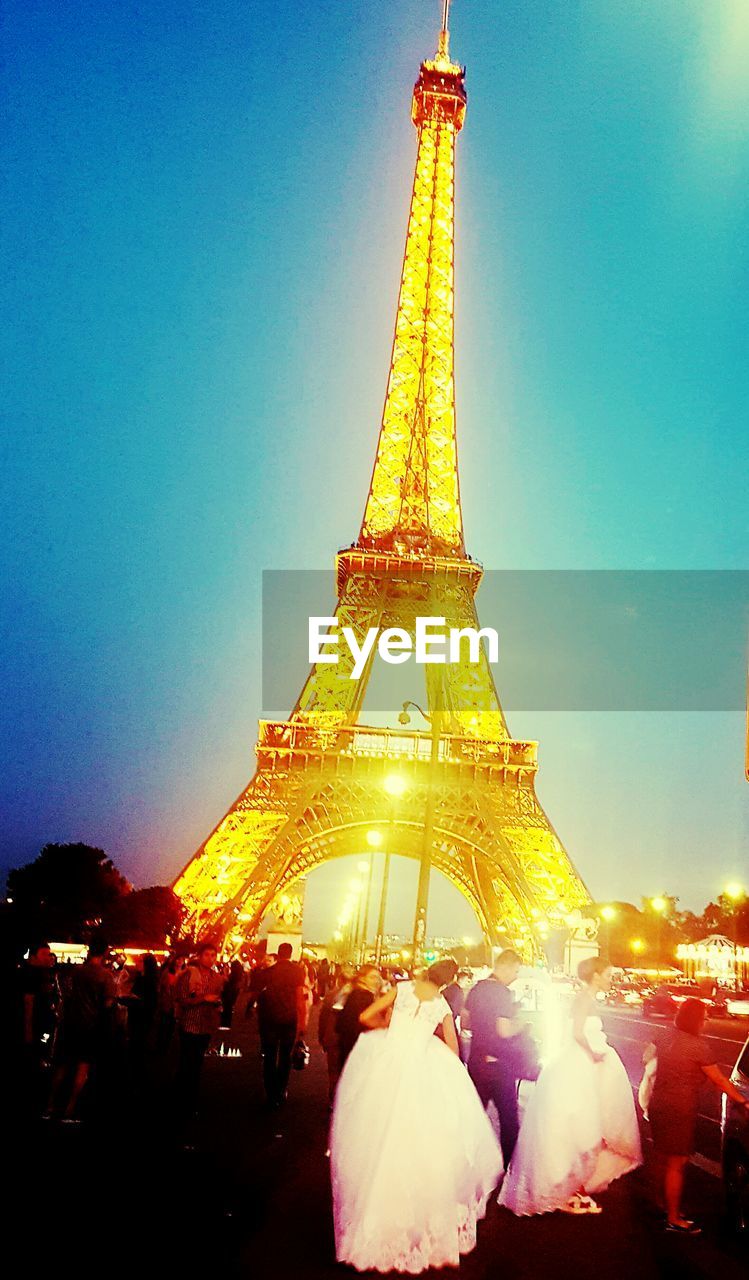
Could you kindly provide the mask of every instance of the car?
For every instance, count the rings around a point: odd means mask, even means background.
[[[728,1017],[749,1017],[749,992],[745,992],[729,993],[726,998],[726,1012]]]
[[[645,1017],[673,1019],[681,1004],[689,998],[699,999],[706,1007],[707,1015],[711,1017],[720,1017],[726,1015],[726,1000],[724,994],[719,992],[713,995],[706,995],[698,988],[683,984],[666,983],[654,988],[643,997],[642,1013]]]
[[[607,995],[606,1000],[607,1005],[625,1007],[640,1006],[647,991],[642,986],[632,983],[615,983]]]
[[[749,1233],[749,1116],[745,1109],[723,1094],[721,1122],[721,1147],[723,1178],[729,1222],[735,1231]],[[742,1048],[730,1079],[745,1097],[749,1100],[749,1038]]]

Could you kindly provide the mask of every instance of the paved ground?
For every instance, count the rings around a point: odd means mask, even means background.
[[[328,1280],[356,1274],[335,1264],[330,1216],[324,1059],[317,1050],[307,1071],[293,1077],[290,1100],[285,1111],[269,1116],[262,1104],[256,1037],[242,1019],[229,1042],[242,1050],[242,1058],[213,1057],[207,1063],[202,1117],[190,1139],[195,1149],[183,1151],[168,1125],[168,1066],[151,1077],[135,1105],[123,1109],[116,1096],[79,1128],[44,1125],[23,1128],[12,1161],[14,1174],[6,1242],[16,1236],[24,1262],[17,1275],[48,1277],[66,1270],[75,1277],[112,1275],[187,1277]],[[715,1139],[706,1113],[704,1165],[689,1170],[689,1207],[706,1225],[702,1238],[685,1240],[666,1235],[649,1199],[646,1174],[639,1173],[614,1186],[602,1199],[605,1211],[600,1218],[575,1219],[559,1214],[520,1220],[492,1204],[480,1231],[478,1248],[461,1265],[462,1280],[529,1280],[549,1276],[587,1280],[641,1280],[678,1274],[684,1279],[746,1280],[749,1252],[726,1232],[722,1217],[722,1191],[714,1167]],[[637,1015],[607,1015],[608,1031],[636,1075],[641,1044],[651,1032]],[[414,1176],[418,1177],[418,1153],[414,1153]]]

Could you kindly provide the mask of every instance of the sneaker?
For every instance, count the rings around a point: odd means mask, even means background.
[[[688,1235],[693,1236],[701,1234],[701,1227],[691,1220],[684,1220],[678,1223],[666,1222],[666,1231],[682,1235]]]

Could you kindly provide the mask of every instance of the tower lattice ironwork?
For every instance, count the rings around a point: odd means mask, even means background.
[[[510,738],[488,660],[469,661],[425,668],[429,709],[439,708],[441,734],[436,767],[429,732],[369,726],[359,722],[372,661],[358,679],[350,679],[353,659],[344,645],[337,664],[321,662],[312,669],[287,722],[260,721],[255,775],[180,874],[175,885],[194,930],[221,930],[233,946],[253,934],[274,901],[321,862],[365,849],[367,832],[380,827],[394,853],[420,857],[427,793],[433,788],[432,863],[466,895],[491,943],[512,943],[528,956],[543,954],[545,935],[590,904],[589,895],[536,797],[537,743]],[[455,143],[467,110],[463,68],[450,60],[446,2],[437,53],[421,65],[411,104],[418,145],[387,391],[375,462],[360,532],[355,544],[337,554],[337,628],[351,627],[360,644],[369,627],[400,627],[413,637],[416,616],[445,617],[446,627],[478,627],[475,598],[483,570],[465,551],[458,479],[454,382],[454,229]],[[396,766],[408,788],[408,804],[388,805],[383,783]]]

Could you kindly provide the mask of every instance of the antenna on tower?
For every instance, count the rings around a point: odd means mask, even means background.
[[[442,20],[439,38],[437,56],[449,62],[449,13],[451,0],[442,0]]]

